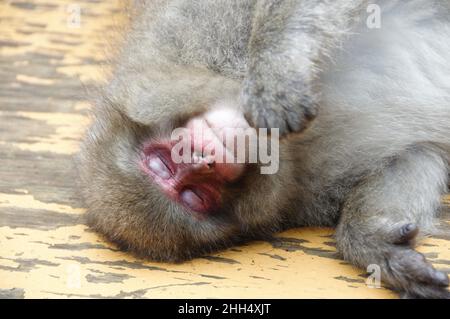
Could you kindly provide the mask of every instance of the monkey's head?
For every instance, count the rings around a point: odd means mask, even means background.
[[[179,261],[195,257],[249,238],[262,238],[280,229],[293,200],[296,186],[288,147],[282,143],[279,150],[282,160],[278,170],[272,174],[261,174],[261,163],[249,163],[249,158],[250,136],[246,137],[245,163],[237,163],[238,143],[231,147],[225,136],[248,133],[249,126],[240,112],[222,103],[217,103],[206,111],[172,116],[169,120],[159,122],[149,121],[147,116],[137,116],[123,107],[115,107],[106,99],[99,102],[95,110],[92,124],[85,138],[78,160],[78,167],[80,175],[80,188],[88,209],[88,224],[124,249],[154,260]],[[173,134],[176,128],[181,129],[181,135],[174,139]],[[203,132],[200,139],[193,133],[199,129]],[[184,156],[181,161],[175,155]],[[213,150],[206,151],[213,144]],[[227,155],[235,159],[230,161]]]

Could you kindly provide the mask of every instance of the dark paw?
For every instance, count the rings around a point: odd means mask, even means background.
[[[392,248],[391,252],[388,254],[386,262],[386,274],[389,282],[396,288],[403,292],[402,297],[413,298],[450,298],[450,293],[446,288],[449,284],[448,276],[444,273],[435,269],[426,259],[423,255],[410,248]]]
[[[289,82],[274,83],[272,79],[263,84],[256,84],[248,81],[244,84],[243,97],[243,104],[246,117],[250,124],[257,128],[266,128],[270,129],[275,128],[279,129],[280,136],[290,133],[303,131],[316,116],[318,108],[317,106],[316,97],[303,86],[302,82],[289,83]]]
[[[419,230],[415,224],[409,223],[400,226],[392,231],[391,235],[392,243],[385,246],[383,253],[385,262],[382,270],[387,281],[396,289],[400,291],[400,295],[404,298],[450,298],[450,293],[446,288],[449,284],[448,276],[443,272],[436,270],[426,259],[422,254],[414,250],[410,245],[417,235]]]
[[[374,233],[368,234],[364,232],[359,228],[356,232],[349,227],[346,234],[337,240],[337,246],[339,250],[343,255],[345,259],[357,265],[365,267],[369,265],[375,265],[379,266],[380,272],[380,279],[399,293],[402,298],[450,298],[450,291],[447,289],[449,284],[449,279],[446,273],[436,270],[431,263],[426,260],[425,256],[413,249],[413,244],[419,231],[417,225],[413,223],[404,223],[402,224],[394,224],[389,227],[383,229],[379,229]]]

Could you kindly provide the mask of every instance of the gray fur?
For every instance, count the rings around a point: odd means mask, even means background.
[[[421,235],[434,232],[441,195],[447,192],[450,150],[450,7],[447,1],[408,0],[376,1],[382,9],[382,28],[367,29],[364,1],[340,0],[284,1],[217,0],[213,1],[160,0],[138,3],[135,17],[115,62],[114,74],[97,103],[93,124],[87,135],[80,154],[81,188],[87,203],[90,224],[122,247],[142,256],[158,260],[183,260],[251,238],[262,238],[282,229],[304,225],[337,226],[337,248],[345,259],[363,268],[373,263],[381,266],[383,279],[407,297],[448,297],[448,278],[431,267],[421,255],[412,249],[418,228]],[[240,183],[227,187],[226,202],[221,213],[201,222],[195,220],[180,207],[166,199],[136,166],[142,140],[163,138],[191,117],[205,111],[218,100],[233,100],[254,125],[280,127],[283,132],[303,131],[286,137],[280,143],[280,171],[274,175],[260,175],[255,167],[251,167]]]

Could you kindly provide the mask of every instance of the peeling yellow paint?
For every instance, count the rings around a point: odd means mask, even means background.
[[[26,189],[14,189],[14,192],[19,192],[20,193],[27,194],[30,192]]]
[[[31,298],[70,296],[75,297],[91,296],[104,297],[117,295],[121,293],[130,293],[142,290],[140,297],[170,297],[215,298],[222,297],[235,298],[239,297],[310,298],[375,298],[396,297],[393,293],[384,289],[371,289],[366,286],[364,277],[359,277],[362,271],[337,260],[310,255],[301,251],[287,252],[281,249],[277,249],[264,242],[256,242],[236,248],[240,251],[227,250],[214,256],[234,260],[233,264],[219,262],[206,259],[200,259],[180,264],[168,264],[142,261],[122,252],[114,250],[114,246],[106,243],[94,233],[87,232],[85,226],[64,227],[51,231],[32,230],[25,228],[11,229],[7,227],[0,228],[0,237],[10,237],[7,247],[2,248],[1,261],[7,260],[11,267],[18,268],[12,261],[16,260],[20,265],[21,259],[34,260],[44,260],[49,265],[37,265],[27,272],[11,272],[0,269],[1,287],[25,287],[26,297]],[[330,234],[332,230],[322,229],[301,229],[282,233],[279,237],[291,237],[310,241],[311,247],[324,248],[319,239]],[[99,244],[101,248],[95,246],[81,250],[71,250],[64,246],[58,250],[58,245],[75,245],[84,243]],[[92,282],[91,277],[101,276],[102,272],[118,278],[118,282]],[[343,276],[355,281],[350,283],[336,279]],[[75,233],[79,238],[71,238]],[[270,255],[276,255],[279,259],[275,259]]]
[[[49,3],[49,1],[36,0],[32,2],[37,5],[35,11],[25,10],[11,5],[8,1],[0,3],[1,16],[18,18],[1,25],[2,39],[13,40],[20,44],[19,46],[0,46],[0,56],[14,56],[20,54],[39,52],[52,55],[65,52],[62,62],[66,66],[57,68],[58,71],[69,76],[80,76],[83,81],[94,81],[104,78],[103,71],[91,66],[84,61],[93,59],[102,60],[109,55],[113,48],[107,48],[105,38],[114,33],[118,33],[126,20],[123,15],[105,15],[104,13],[123,7],[126,2],[117,0],[96,2],[94,6],[88,3],[76,3],[71,0],[50,1],[55,8],[47,9],[38,5]],[[73,19],[77,9],[74,5],[80,9],[80,23],[79,27],[73,24]],[[44,24],[43,32],[36,32],[29,24]],[[45,19],[41,18],[45,13]],[[89,18],[86,13],[91,14]],[[108,33],[103,32],[108,29]]]
[[[3,207],[9,207],[37,209],[42,209],[61,213],[76,214],[80,214],[84,212],[84,209],[75,208],[65,205],[50,203],[46,203],[35,199],[33,195],[20,195],[0,193],[0,209]]]
[[[87,110],[91,109],[91,103],[90,103],[86,101],[79,101],[74,104],[74,110],[79,111]]]
[[[50,152],[60,154],[66,154],[70,155],[75,153],[78,149],[79,145],[79,141],[85,128],[89,122],[88,116],[86,116],[74,113],[56,113],[34,112],[10,112],[0,111],[0,118],[5,115],[11,115],[11,114],[37,121],[41,121],[45,124],[54,129],[54,134],[51,134],[47,137],[29,137],[30,143],[22,142],[0,141],[0,145],[9,145],[24,150],[35,152]]]
[[[35,77],[25,75],[21,74],[17,74],[19,75],[16,75],[16,80],[20,82],[32,84],[46,85],[50,85],[54,83],[54,81],[50,79],[46,79]]]
[[[45,230],[31,227],[15,227],[2,220],[2,213],[10,214],[12,207],[24,216],[41,210],[71,217],[82,216],[83,210],[56,202],[49,203],[38,199],[46,191],[67,192],[67,188],[74,192],[72,180],[68,185],[51,184],[51,177],[29,184],[13,184],[10,194],[2,189],[0,196],[0,289],[22,288],[27,298],[91,297],[206,298],[257,298],[261,297],[288,298],[396,298],[396,294],[384,288],[372,289],[365,284],[365,272],[333,257],[334,249],[331,229],[308,228],[289,230],[276,236],[300,240],[301,246],[288,251],[266,242],[254,242],[214,254],[215,259],[200,258],[180,264],[157,263],[141,260],[121,251],[82,224],[60,226]],[[113,14],[126,3],[119,0],[75,3],[71,0],[34,0],[35,8],[31,10],[12,5],[10,1],[0,1],[0,38],[11,44],[0,46],[0,58],[11,59],[16,72],[6,87],[20,91],[14,100],[22,101],[22,88],[54,89],[55,96],[59,87],[70,90],[65,82],[100,82],[110,72],[105,62],[112,51],[105,36],[125,22],[124,14]],[[10,159],[16,148],[25,151],[25,158],[39,156],[41,152],[70,155],[75,153],[84,128],[89,122],[88,117],[78,113],[91,108],[87,101],[64,101],[63,97],[57,101],[71,106],[67,114],[58,108],[46,112],[45,105],[54,98],[36,95],[35,104],[42,107],[43,112],[27,112],[9,109],[0,111],[0,122],[14,118],[27,119],[30,125],[49,133],[33,135],[23,126],[14,127],[14,122],[5,129],[15,140],[0,135],[0,147],[7,145],[7,151],[0,160]],[[439,268],[446,268],[450,259],[450,241],[428,237],[419,248]],[[80,5],[81,12],[80,29],[69,25],[70,6]],[[41,72],[33,67],[35,56],[45,56],[52,72]],[[27,110],[28,100],[24,99],[20,110]],[[450,205],[450,195],[443,200]],[[2,188],[8,186],[0,180]],[[69,91],[79,95],[84,93]]]
[[[448,195],[446,196],[444,196],[443,201],[446,205],[450,205],[450,196]]]

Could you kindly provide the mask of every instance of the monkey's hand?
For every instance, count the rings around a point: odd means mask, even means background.
[[[290,67],[273,65],[275,63],[270,63],[255,69],[258,71],[250,71],[243,83],[242,98],[242,104],[246,118],[253,127],[270,129],[275,128],[279,129],[280,136],[293,132],[301,132],[307,127],[309,122],[315,118],[317,114],[317,96],[313,92],[310,76]]]
[[[384,273],[386,281],[390,283],[393,287],[399,289],[401,297],[406,298],[450,298],[450,292],[446,289],[449,284],[449,280],[446,274],[435,269],[426,259],[423,255],[412,248],[412,243],[418,232],[418,228],[413,224],[406,224],[394,231],[393,236],[380,252],[383,256],[382,269],[382,273]]]
[[[416,225],[412,223],[408,223],[398,226],[382,237],[369,239],[370,236],[353,242],[351,247],[346,245],[347,251],[340,242],[341,251],[347,260],[351,261],[361,266],[373,265],[377,265],[380,270],[381,279],[387,283],[393,288],[399,292],[402,298],[437,298],[450,299],[450,292],[447,288],[449,284],[449,280],[446,273],[437,270],[426,260],[425,256],[413,249],[413,242],[418,233],[418,229]],[[347,250],[353,249],[351,253]]]

